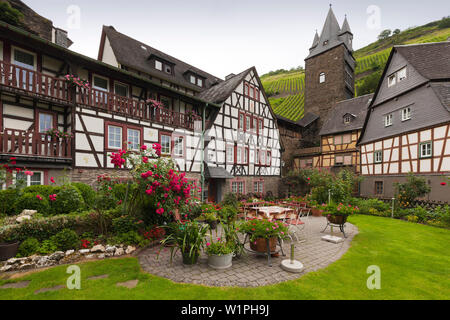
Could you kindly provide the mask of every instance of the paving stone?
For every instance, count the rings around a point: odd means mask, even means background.
[[[120,283],[117,283],[116,286],[123,287],[127,287],[125,288],[131,289],[135,288],[138,285],[139,281],[140,280],[133,280],[129,281]]]
[[[24,282],[19,282],[6,284],[2,286],[0,286],[0,289],[19,289],[28,287],[28,286],[31,281],[22,281]]]
[[[291,244],[291,240],[283,241],[283,248],[287,256],[271,257],[272,267],[268,266],[266,257],[249,253],[238,259],[233,259],[233,266],[229,269],[221,271],[211,269],[207,264],[207,256],[202,253],[196,265],[188,266],[183,265],[180,253],[175,256],[172,264],[170,264],[170,250],[161,250],[158,260],[154,259],[160,248],[151,248],[141,251],[138,257],[141,265],[145,271],[158,276],[165,277],[176,282],[201,284],[207,286],[216,286],[253,287],[267,285],[281,282],[296,279],[310,272],[325,268],[340,258],[348,249],[353,238],[358,232],[357,228],[352,225],[348,224],[346,230],[348,237],[343,243],[335,244],[322,241],[321,237],[330,232],[321,233],[326,224],[326,217],[312,217],[306,222],[309,227],[307,233],[307,241],[303,243],[297,243],[294,239],[295,249],[295,258],[304,264],[306,270],[299,274],[293,274],[283,271],[280,266],[282,260],[289,258]],[[343,236],[335,230],[334,236]],[[304,232],[300,235],[304,238]]]
[[[56,286],[51,288],[46,288],[40,289],[34,292],[34,294],[44,293],[45,292],[49,292],[58,291],[66,287],[63,285],[58,285],[60,286]]]

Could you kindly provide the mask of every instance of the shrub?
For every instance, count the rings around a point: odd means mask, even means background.
[[[125,201],[126,196],[127,194],[127,190],[128,184],[124,184],[123,183],[119,184],[116,184],[112,186],[112,190],[111,191],[114,198],[115,199],[118,201]],[[131,185],[129,190],[128,191],[130,195],[131,193],[130,189],[132,188]]]
[[[37,210],[39,214],[47,215],[51,212],[49,201],[43,196],[39,194],[35,193],[25,193],[15,200],[14,209],[16,213],[21,213],[22,211],[27,209],[32,210]]]
[[[19,190],[15,189],[6,189],[8,190],[4,190],[0,191],[0,214],[5,215],[14,215],[16,214],[15,209],[15,202],[17,198],[19,195]]]
[[[40,245],[38,240],[34,238],[28,238],[19,246],[18,253],[17,257],[28,257],[34,254],[39,251],[38,250]]]
[[[420,177],[416,177],[412,172],[408,177],[406,183],[396,183],[395,186],[398,201],[401,207],[406,207],[410,206],[412,202],[418,198],[423,197],[431,191],[431,189],[428,185],[426,179]]]
[[[416,216],[411,215],[413,216],[408,216],[407,219],[408,222],[417,223],[419,220],[420,219]]]
[[[437,207],[434,211],[438,219],[444,223],[446,225],[450,225],[450,206],[446,205],[447,206],[441,207],[442,206]]]
[[[226,206],[231,206],[237,209],[238,209],[239,205],[239,202],[237,197],[235,193],[227,193],[222,201],[221,205],[225,207]]]
[[[43,197],[47,199],[48,199],[49,195],[56,194],[60,191],[60,187],[49,186],[45,185],[33,185],[35,186],[30,186],[23,189],[23,193],[30,193],[39,194]]]
[[[237,218],[238,211],[236,207],[229,205],[225,205],[219,212],[219,218],[222,220],[226,221],[230,221],[235,220],[236,216]]]
[[[49,239],[50,240],[44,240],[40,246],[37,252],[38,253],[41,255],[48,255],[58,250],[57,246],[53,241]]]
[[[59,214],[66,214],[80,210],[84,209],[84,201],[82,197],[81,192],[76,188],[72,186],[64,186],[61,190],[57,195],[56,201],[52,202],[53,212]]]
[[[390,213],[391,207],[389,204],[377,199],[366,199],[368,200],[353,198],[355,199],[352,199],[351,203],[356,206],[360,209],[360,214],[388,216]]]
[[[129,245],[137,245],[142,242],[145,239],[135,231],[128,231],[130,232],[123,233],[118,235],[113,238],[112,239],[112,244],[116,245],[120,244]]]
[[[128,216],[123,216],[112,220],[112,224],[113,232],[117,234],[121,234],[126,233],[132,231],[138,231],[139,229],[140,224],[138,223],[134,217],[127,215]]]
[[[54,243],[58,250],[66,251],[67,250],[74,249],[78,249],[79,245],[79,238],[76,232],[72,230],[68,229],[63,229],[63,230],[59,232],[54,236],[50,239]]]
[[[439,29],[450,28],[450,15],[449,17],[444,17],[440,22],[439,20],[438,27]]]
[[[95,200],[96,194],[96,193],[91,186],[83,183],[72,183],[71,185],[78,189],[81,194],[87,208],[93,208]]]

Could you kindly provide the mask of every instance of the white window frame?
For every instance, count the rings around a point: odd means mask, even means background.
[[[383,162],[383,151],[381,150],[376,150],[374,153],[374,163],[378,164]]]
[[[108,148],[111,149],[120,149],[122,148],[123,134],[123,128],[120,126],[112,125],[108,125],[108,130],[107,135],[108,133]],[[111,127],[120,129],[120,135],[119,146],[112,146],[111,143],[110,129]]]
[[[388,127],[393,125],[393,114],[391,113],[392,114],[385,115],[384,121],[385,127]]]
[[[17,65],[23,68],[24,68],[35,71],[37,70],[37,54],[33,52],[20,48],[21,47],[12,46],[12,54],[11,59],[15,65]],[[17,51],[21,51],[25,53],[29,54],[33,56],[33,68],[29,68],[30,66],[31,65],[24,64],[21,62],[16,62],[15,57],[15,52]]]
[[[388,77],[388,87],[391,87],[395,85],[397,81],[397,77],[395,73],[389,76]]]
[[[161,150],[161,154],[166,155],[170,155],[171,153],[172,146],[171,135],[167,134],[161,134],[160,139],[162,149]],[[168,152],[164,152],[163,137],[168,137],[169,146],[169,150]]]
[[[105,77],[101,76],[97,74],[93,74],[92,77],[92,87],[93,89],[105,92],[108,92],[109,90],[109,79]],[[101,87],[96,86],[95,83],[95,79],[96,77],[101,79],[106,80],[107,84],[107,88],[106,89]]]
[[[199,78],[197,78],[197,84],[199,87],[203,87],[203,79]]]
[[[184,145],[185,141],[184,136],[179,135],[175,135],[173,141],[173,155],[176,157],[184,157]],[[179,149],[176,149],[180,147],[180,144],[177,144],[178,140],[180,140],[181,138],[181,153],[178,153]]]
[[[402,109],[401,114],[402,121],[406,121],[411,119],[411,108],[409,107],[405,107],[407,108]]]
[[[132,142],[131,140],[130,142],[130,131],[138,132],[137,133],[137,137],[138,139],[137,143],[137,147],[133,147],[133,145],[128,144],[129,147],[133,150],[139,150],[141,143],[141,131],[137,129],[131,128],[127,128],[127,143]]]
[[[323,71],[321,74],[320,72],[319,79],[319,83],[321,84],[326,82],[326,75]]]
[[[36,174],[40,174],[40,185],[44,185],[44,172],[42,171],[32,171],[33,173],[33,178]],[[25,175],[26,179],[26,183],[27,187],[31,186],[31,180],[32,176],[28,176],[23,173],[23,171],[22,170],[21,174]],[[14,176],[13,183],[15,186],[17,178],[17,173],[14,173]]]
[[[397,76],[397,82],[400,82],[406,79],[407,77],[407,68],[405,67],[396,72]],[[401,77],[401,73],[404,73],[403,77]]]
[[[39,129],[39,133],[44,133],[52,129],[54,129],[54,117],[56,117],[52,114],[44,112],[40,112],[38,113]],[[51,117],[51,124],[50,128],[44,128],[44,130],[41,126],[41,116]],[[45,124],[45,121],[44,122]]]
[[[231,164],[234,163],[234,146],[230,145],[229,144],[226,148],[226,159],[227,163]]]
[[[419,144],[420,152],[420,158],[422,159],[431,158],[433,155],[433,145],[432,141],[426,141],[428,142],[423,142]],[[426,154],[424,154],[424,151],[426,151]]]

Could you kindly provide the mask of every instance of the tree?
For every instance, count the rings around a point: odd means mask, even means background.
[[[382,70],[379,70],[364,78],[363,79],[357,87],[357,92],[359,97],[360,96],[371,93],[374,93],[377,88],[379,82],[382,74]]]
[[[446,17],[444,17],[440,22],[439,20],[438,27],[440,29],[449,28],[450,26],[450,16]]]
[[[9,24],[16,26],[20,26],[21,24],[21,19],[23,18],[23,14],[19,11],[16,9],[12,8],[8,2],[0,2],[0,20],[1,20]]]
[[[401,33],[401,30],[400,29],[396,29],[393,31],[393,35],[397,35]]]
[[[389,29],[385,29],[387,30],[383,30],[378,37],[379,40],[384,40],[390,37],[392,33],[393,32]]]

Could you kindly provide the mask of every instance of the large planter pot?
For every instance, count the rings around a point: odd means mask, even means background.
[[[221,270],[229,268],[232,266],[232,262],[233,254],[231,253],[232,254],[222,255],[212,255],[208,256],[208,264],[211,268]]]
[[[199,257],[199,253],[194,253],[194,256],[189,256],[189,252],[183,252],[182,255],[183,260],[183,264],[188,265],[193,265],[197,263]]]
[[[255,242],[250,242],[250,248],[254,251],[262,253],[267,253],[267,239],[261,238],[259,238],[254,241]],[[276,252],[277,238],[272,238],[270,239],[269,240],[270,252]]]
[[[336,215],[328,215],[327,218],[329,222],[333,224],[342,225],[346,223],[347,221],[348,216]]]
[[[0,261],[5,261],[16,256],[17,254],[18,248],[19,246],[19,242],[18,242],[10,244],[5,243],[1,243],[0,246]]]
[[[320,217],[322,216],[322,212],[324,211],[321,210],[316,208],[312,208],[311,211],[312,216],[316,217]]]

